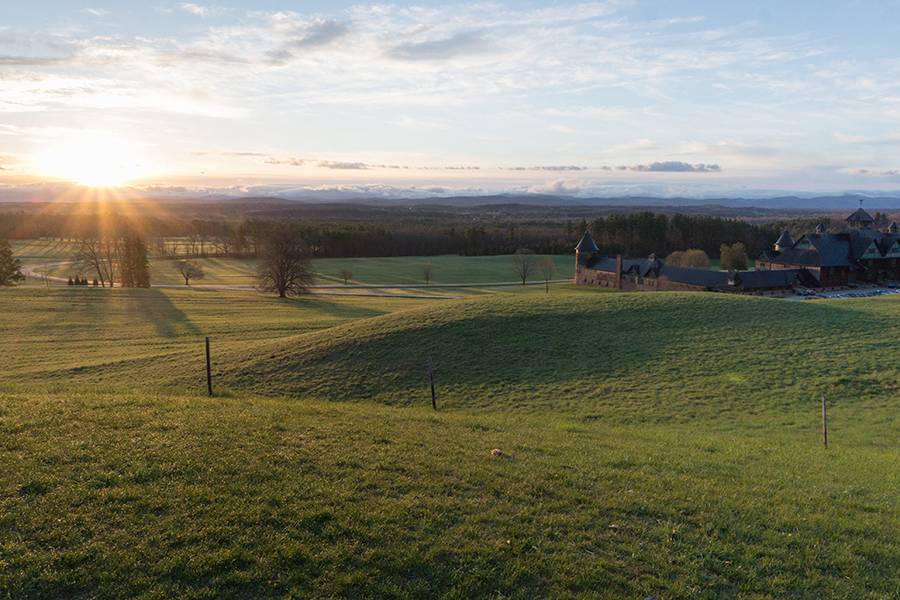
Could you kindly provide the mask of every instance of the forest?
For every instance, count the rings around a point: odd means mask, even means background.
[[[620,212],[562,210],[557,207],[512,206],[500,207],[380,207],[349,204],[294,208],[268,204],[235,206],[227,204],[154,206],[147,204],[66,205],[59,203],[35,209],[26,205],[0,207],[0,239],[33,239],[42,238],[75,240],[116,238],[124,232],[138,232],[159,256],[255,256],[267,231],[278,223],[290,222],[314,258],[445,255],[450,254],[470,256],[509,254],[526,247],[540,254],[569,254],[581,233],[589,228],[603,253],[621,253],[628,256],[667,255],[678,250],[699,249],[716,258],[722,244],[743,243],[751,257],[761,253],[786,227],[798,236],[829,217],[784,218],[775,214],[769,219],[728,217],[655,210]]]

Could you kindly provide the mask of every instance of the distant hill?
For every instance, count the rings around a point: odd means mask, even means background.
[[[751,209],[774,211],[841,211],[856,208],[862,200],[866,208],[874,210],[900,210],[900,191],[879,193],[857,192],[829,195],[796,194],[767,196],[760,192],[750,192],[745,196],[695,197],[682,196],[668,197],[647,195],[597,196],[586,197],[570,195],[515,193],[456,195],[389,196],[361,193],[323,193],[307,190],[293,190],[273,191],[267,194],[240,194],[220,192],[192,192],[184,188],[177,193],[161,194],[134,189],[122,196],[132,203],[150,201],[154,203],[269,207],[276,210],[296,205],[355,205],[388,207],[421,206],[468,208],[487,206],[527,206],[557,208],[598,207],[659,209],[691,209],[696,212],[713,213],[725,209],[746,214]],[[0,190],[0,207],[6,209],[10,206],[54,202],[59,194],[48,192],[26,194]],[[72,196],[63,196],[62,203]]]

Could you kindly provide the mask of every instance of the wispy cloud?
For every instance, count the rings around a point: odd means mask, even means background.
[[[665,173],[717,173],[722,171],[721,167],[717,164],[691,164],[679,161],[664,161],[647,164],[641,164],[629,166],[619,166],[618,170],[626,170],[640,172]]]
[[[390,57],[401,60],[416,61],[442,61],[464,56],[489,52],[493,49],[492,45],[483,33],[475,31],[463,31],[444,38],[432,39],[423,41],[407,42],[395,46],[387,52]]]
[[[799,29],[780,36],[754,22],[727,23],[727,16],[687,14],[648,19],[636,3],[618,1],[522,5],[510,2],[434,4],[356,4],[348,8],[294,4],[295,10],[228,9],[217,0],[165,4],[173,30],[163,33],[104,22],[102,8],[85,8],[77,27],[0,27],[0,111],[5,125],[30,126],[37,112],[48,126],[74,122],[128,123],[132,134],[148,138],[177,169],[193,156],[180,138],[189,131],[191,148],[247,144],[249,140],[268,152],[243,155],[249,168],[298,176],[400,177],[406,174],[379,171],[483,171],[434,175],[448,180],[492,172],[497,177],[532,183],[551,172],[564,173],[570,188],[595,175],[659,181],[665,173],[673,180],[718,180],[754,169],[769,172],[813,168],[819,164],[865,165],[878,174],[895,168],[886,149],[900,143],[900,135],[884,126],[900,119],[900,50],[889,49],[884,56],[831,50],[821,37]],[[5,134],[3,152],[24,152],[29,141]],[[212,160],[194,157],[205,168]],[[214,123],[229,118],[228,128]]]
[[[549,166],[529,166],[501,167],[502,170],[517,171],[549,171],[553,172],[572,171],[585,171],[589,169],[589,167],[572,165],[553,165]]]
[[[204,17],[208,16],[212,13],[211,8],[201,5],[194,3],[182,3],[179,7],[182,11],[195,16]]]

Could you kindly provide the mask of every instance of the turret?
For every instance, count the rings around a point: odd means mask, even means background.
[[[875,219],[866,211],[862,208],[861,201],[860,203],[860,207],[846,219],[847,223],[852,227],[858,229],[870,229],[875,222]]]
[[[900,233],[900,226],[898,226],[897,222],[893,221],[888,227],[886,231],[886,233],[892,234],[896,234]]]
[[[581,239],[575,248],[576,258],[576,265],[578,266],[587,264],[599,250],[592,237],[589,231],[585,231],[585,232]]]
[[[795,243],[790,234],[789,230],[784,230],[783,232],[774,245],[774,250],[777,252],[781,252],[785,250],[793,247]]]
[[[816,226],[815,230],[815,234],[820,235],[824,235],[827,231],[825,226],[822,222]]]

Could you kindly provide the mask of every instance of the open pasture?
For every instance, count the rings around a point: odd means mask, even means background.
[[[343,286],[342,271],[349,270],[352,274],[349,285],[362,285],[425,286],[424,266],[430,265],[432,286],[451,285],[470,285],[481,286],[498,283],[514,283],[520,280],[513,268],[511,256],[464,256],[451,255],[427,257],[391,257],[343,259],[335,258],[312,259],[312,265],[319,285]],[[27,266],[34,267],[39,273],[62,278],[77,275],[92,276],[75,262],[78,246],[75,242],[52,240],[32,240],[13,242],[14,253]],[[201,286],[252,286],[255,281],[256,260],[244,258],[209,257],[189,259],[202,267],[205,277],[192,283]],[[151,280],[154,285],[179,285],[185,283],[177,268],[178,260],[151,255]],[[555,264],[553,280],[571,280],[574,276],[574,257],[566,255],[550,256]],[[534,283],[543,282],[543,277],[539,265],[546,256],[534,255],[528,281]]]
[[[705,294],[609,294],[562,285],[548,296],[538,288],[461,300],[314,297],[283,301],[247,292],[184,290],[13,289],[0,292],[0,330],[6,367],[0,376],[0,460],[11,467],[0,472],[0,588],[12,597],[82,596],[219,597],[303,595],[312,588],[331,596],[766,598],[890,598],[900,592],[900,548],[898,371],[890,357],[900,321],[900,302],[893,298],[807,303]],[[216,398],[206,398],[202,339],[212,336]],[[432,412],[424,372],[429,355],[437,367],[439,412]],[[832,439],[827,451],[820,443],[820,395],[828,399]]]

